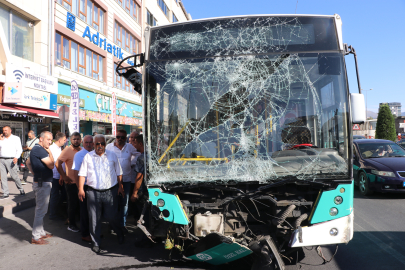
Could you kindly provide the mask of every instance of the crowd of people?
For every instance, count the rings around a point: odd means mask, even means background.
[[[23,183],[27,182],[28,169],[33,175],[33,188],[36,203],[34,220],[32,228],[32,244],[41,245],[50,244],[46,239],[54,236],[44,230],[43,220],[49,209],[49,219],[54,220],[65,220],[60,211],[60,203],[62,195],[66,193],[67,205],[67,229],[75,233],[81,232],[81,240],[93,243],[92,250],[100,254],[101,232],[101,217],[105,219],[116,234],[120,245],[124,240],[124,235],[128,233],[127,226],[128,207],[130,202],[134,203],[134,209],[140,209],[138,195],[145,191],[146,186],[143,180],[144,172],[144,157],[143,136],[133,131],[127,140],[127,131],[119,130],[113,143],[106,145],[106,138],[101,134],[81,136],[80,133],[75,132],[70,135],[70,145],[64,148],[67,139],[65,133],[57,132],[54,139],[51,132],[44,131],[37,138],[32,130],[28,134],[28,140],[24,149],[23,159],[26,159],[26,165],[27,171],[24,170]],[[3,193],[2,199],[8,199],[7,175],[8,171],[23,196],[25,193],[18,175],[17,161],[23,152],[22,150],[20,138],[11,134],[11,127],[5,126],[0,137],[0,170]],[[80,211],[80,218],[79,227],[75,216]]]

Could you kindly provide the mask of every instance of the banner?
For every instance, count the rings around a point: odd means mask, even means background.
[[[116,112],[116,105],[117,103],[116,96],[115,92],[112,92],[112,124],[112,135],[115,136],[116,136],[117,117]]]
[[[71,83],[71,96],[69,114],[69,120],[68,124],[70,135],[74,132],[79,132],[80,125],[79,122],[80,121],[79,116],[79,101],[80,103],[79,96],[79,90],[77,82],[73,80]]]

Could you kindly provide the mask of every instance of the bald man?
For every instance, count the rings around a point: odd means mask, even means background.
[[[72,167],[73,172],[76,183],[79,183],[79,178],[78,174],[85,155],[89,152],[93,151],[94,147],[93,138],[91,135],[86,135],[83,139],[83,146],[82,150],[75,154]],[[87,198],[84,198],[83,201],[79,200],[80,210],[80,225],[81,229],[82,241],[88,242],[92,241],[90,236],[89,227],[89,219],[87,207]],[[84,191],[87,191],[87,182],[85,181],[84,187]]]

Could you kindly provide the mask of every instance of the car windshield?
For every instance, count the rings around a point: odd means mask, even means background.
[[[163,28],[164,34],[151,33],[151,61],[146,64],[146,88],[148,92],[146,111],[147,122],[146,135],[150,154],[148,184],[157,184],[178,181],[186,182],[209,181],[258,181],[262,183],[288,178],[308,180],[332,180],[349,178],[349,133],[347,93],[343,54],[335,52],[312,52],[285,54],[285,47],[280,45],[280,41],[261,39],[261,32],[267,36],[277,32],[277,21],[267,27],[253,28],[261,21],[246,22],[238,27],[227,27],[225,20],[217,24],[213,22],[209,37],[205,43],[204,32],[199,33],[193,43],[183,35]],[[300,29],[299,36],[305,46],[316,42],[317,35],[303,35],[313,27],[306,27]],[[259,47],[263,50],[253,53],[247,46],[255,48],[255,37],[258,44],[271,41],[273,45]],[[193,54],[193,46],[212,46],[212,51],[198,49]],[[299,26],[283,28],[285,21],[281,21],[280,30],[291,31]],[[187,31],[187,27],[195,29],[193,24],[182,25],[182,31]],[[274,53],[276,46],[281,46],[284,53]],[[220,49],[227,44],[232,44],[232,50]],[[242,36],[244,41],[251,40],[250,45],[238,40]],[[294,47],[299,41],[296,37],[290,46]],[[288,35],[284,32],[283,43]],[[304,48],[319,48],[313,45]],[[238,47],[238,42],[244,46]]]
[[[363,158],[374,158],[395,157],[405,157],[405,150],[398,145],[394,143],[363,143],[358,145],[361,154]]]

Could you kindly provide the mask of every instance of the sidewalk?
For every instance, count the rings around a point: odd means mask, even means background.
[[[33,178],[30,173],[27,179],[28,183],[26,185],[22,185],[26,194],[25,196],[20,195],[20,193],[16,186],[14,181],[10,177],[8,178],[9,198],[4,200],[0,200],[0,218],[6,216],[10,215],[22,210],[35,206],[35,200],[34,193],[32,189]],[[18,174],[21,180],[23,176],[23,173]],[[2,189],[0,189],[0,196],[4,195],[3,194]]]

